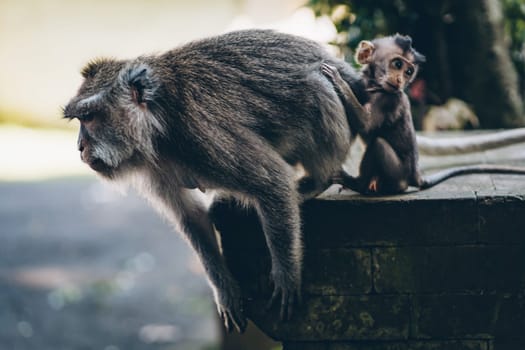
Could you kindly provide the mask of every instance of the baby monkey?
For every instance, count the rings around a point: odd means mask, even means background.
[[[370,41],[361,41],[355,53],[356,61],[363,66],[361,73],[366,89],[369,94],[369,100],[365,105],[360,104],[349,85],[343,80],[337,69],[325,63],[321,68],[324,75],[330,78],[344,104],[351,129],[362,137],[367,146],[360,165],[358,178],[341,171],[340,178],[344,186],[363,194],[388,194],[403,193],[410,185],[422,189],[429,188],[453,176],[476,173],[510,173],[525,174],[525,169],[513,167],[484,165],[467,166],[450,168],[427,177],[421,175],[418,165],[418,149],[412,119],[409,99],[404,90],[414,79],[421,63],[425,62],[425,57],[414,49],[410,36],[395,35]]]

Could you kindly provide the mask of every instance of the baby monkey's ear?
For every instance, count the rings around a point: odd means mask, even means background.
[[[355,55],[355,59],[358,63],[362,65],[370,63],[372,61],[372,57],[375,50],[375,47],[373,43],[369,41],[361,41],[358,45]]]

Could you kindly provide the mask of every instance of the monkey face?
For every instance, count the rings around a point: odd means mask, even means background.
[[[98,61],[88,65],[82,72],[85,79],[76,97],[71,100],[64,109],[64,117],[70,119],[79,119],[80,127],[77,145],[82,160],[94,170],[103,176],[110,177],[117,175],[120,169],[131,163],[136,163],[139,159],[146,160],[151,160],[155,159],[154,139],[159,133],[162,128],[148,108],[149,96],[147,76],[148,68],[142,63],[133,62],[128,64],[114,61]]]
[[[395,92],[404,90],[413,79],[417,71],[417,67],[407,58],[400,55],[393,55],[385,64],[386,74],[383,81],[383,88],[388,91]]]
[[[86,97],[81,96],[75,98],[65,107],[64,112],[65,116],[70,119],[78,119],[80,123],[79,133],[77,143],[77,147],[80,153],[80,159],[94,170],[103,175],[110,176],[121,166],[121,164],[132,157],[135,149],[129,141],[130,137],[126,134],[126,130],[122,130],[122,123],[126,116],[122,113],[116,113],[105,100],[103,94],[100,93]],[[119,117],[123,121],[120,123],[114,119]]]
[[[412,46],[412,42],[411,37],[398,35],[377,39],[371,42],[361,42],[356,53],[357,58],[361,64],[367,64],[371,66],[372,78],[381,88],[388,92],[397,93],[404,90],[414,79],[417,73],[419,65],[425,61],[425,57],[415,50]]]

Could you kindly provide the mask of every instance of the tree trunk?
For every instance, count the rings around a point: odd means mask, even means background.
[[[431,103],[443,103],[450,97],[458,97],[471,105],[479,118],[482,128],[496,128],[521,126],[525,125],[525,117],[519,93],[518,75],[510,57],[508,44],[505,38],[504,24],[500,0],[435,0],[431,1],[411,0],[392,1],[386,0],[352,0],[353,8],[370,10],[371,6],[383,10],[389,34],[397,32],[411,35],[414,40],[414,47],[427,56],[428,60],[424,65],[420,75],[427,83],[428,91],[428,98]]]
[[[501,5],[498,0],[466,0],[462,1],[450,1],[450,10],[449,19],[451,23],[445,26],[445,33],[448,43],[448,54],[452,85],[452,94],[464,100],[472,105],[484,128],[512,127],[525,125],[523,106],[518,91],[518,79],[516,71],[511,61],[504,31]]]

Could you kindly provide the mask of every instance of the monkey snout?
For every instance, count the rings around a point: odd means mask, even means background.
[[[78,144],[78,150],[80,154],[80,158],[82,161],[87,163],[89,158],[88,149],[85,144],[86,143],[80,142]]]
[[[80,151],[80,157],[81,161],[85,162],[86,164],[87,162],[87,161],[86,157],[84,153],[84,149],[78,151]]]
[[[84,138],[83,138],[79,136],[77,140],[77,149],[82,153],[84,151],[85,147],[85,143]]]
[[[79,144],[78,147],[78,149],[80,153],[80,157],[81,161],[86,162],[86,157],[84,153],[85,153],[85,149],[84,145]]]

